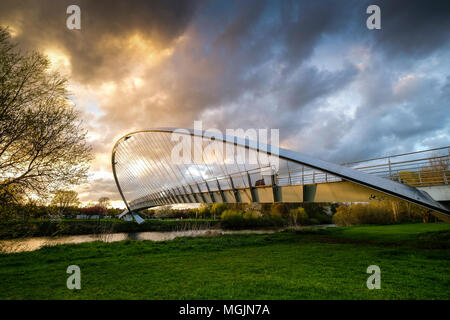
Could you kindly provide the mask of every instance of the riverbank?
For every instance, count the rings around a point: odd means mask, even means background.
[[[139,240],[166,241],[181,237],[207,237],[220,236],[226,234],[261,234],[279,232],[282,230],[240,230],[204,229],[199,230],[177,231],[154,232],[122,233],[78,235],[51,237],[36,237],[8,240],[0,240],[0,253],[17,253],[38,250],[46,246],[51,246],[67,244],[78,244],[99,241],[108,243],[129,240]]]
[[[125,241],[110,243],[97,242],[49,247],[40,250],[15,254],[0,255],[0,277],[2,284],[0,299],[449,299],[450,225],[441,223],[427,224],[407,224],[383,226],[363,226],[247,235],[237,234],[213,237],[185,238],[159,242],[147,241]],[[66,289],[67,267],[72,264],[79,265],[82,276],[82,290],[70,290]],[[368,290],[366,286],[367,275],[366,270],[369,265],[378,265],[381,270],[381,290]]]
[[[126,233],[149,232],[154,231],[158,232],[177,231],[196,230],[218,228],[220,225],[220,220],[206,219],[183,219],[147,220],[140,225],[134,222],[129,222],[116,219],[106,220],[35,220],[30,219],[25,221],[21,220],[8,221],[0,223],[0,240],[11,239],[16,239],[34,237],[50,237],[74,235],[96,235],[110,233]]]
[[[60,220],[51,220],[47,219],[43,220],[35,219],[0,222],[0,240],[19,239],[34,237],[54,237],[76,235],[99,235],[115,233],[163,232],[178,231],[186,231],[212,229],[241,230],[249,229],[254,230],[270,230],[284,228],[290,226],[290,221],[286,219],[257,218],[259,219],[244,219],[244,221],[228,221],[220,219],[148,219],[144,223],[140,224],[130,221],[126,221],[117,219],[83,220],[70,219]]]

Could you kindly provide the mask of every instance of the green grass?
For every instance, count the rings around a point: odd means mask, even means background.
[[[107,244],[100,242],[49,247],[34,252],[0,255],[0,299],[450,299],[450,244],[450,224],[406,224],[385,226],[361,226],[297,232],[286,232],[263,235],[230,235],[218,237],[184,238],[163,242],[139,241],[127,241]],[[80,265],[82,289],[71,291],[66,288],[66,267],[72,264]],[[367,290],[367,267],[374,264],[381,268],[381,290]]]

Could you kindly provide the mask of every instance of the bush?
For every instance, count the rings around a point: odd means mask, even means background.
[[[153,216],[157,218],[170,218],[172,213],[172,212],[169,206],[161,206],[156,209],[150,211],[153,211]]]
[[[385,201],[381,202],[372,202],[368,204],[363,204],[341,205],[337,208],[336,213],[333,217],[334,224],[345,226],[365,224],[389,224],[405,222],[425,222],[436,221],[436,219],[430,217],[431,215],[429,211],[418,206],[402,201]]]
[[[211,204],[203,203],[200,206],[199,210],[198,208],[198,213],[201,218],[210,218],[211,216]]]
[[[271,207],[270,215],[273,217],[277,218],[279,217],[288,218],[289,216],[289,212],[288,205],[283,203],[273,203]]]
[[[306,219],[304,223],[307,224],[311,225],[320,224],[328,224],[332,223],[332,215],[327,213],[327,209],[331,207],[330,206],[329,204],[323,205],[325,204],[315,203],[304,203],[302,206],[305,210],[307,214],[308,218]]]
[[[306,224],[311,225],[318,225],[322,223],[317,219],[315,218],[309,218],[307,222],[309,222]]]
[[[111,208],[107,209],[107,215],[113,217],[117,217],[121,212],[121,210],[116,208]]]
[[[275,210],[276,211],[271,211],[270,214],[270,218],[279,219],[283,218],[282,217],[282,214],[279,212]]]
[[[242,211],[232,210],[225,210],[222,214],[222,219],[221,226],[226,229],[258,228],[276,227],[280,227],[286,224],[279,214],[273,214],[273,216],[268,217],[264,217],[258,212],[254,210],[247,210],[244,214]]]
[[[240,211],[230,210],[225,210],[222,214],[221,216],[222,220],[230,220],[243,218],[242,214]]]
[[[308,219],[308,216],[304,208],[302,207],[298,207],[300,208],[292,209],[290,211],[290,218],[293,225],[297,225],[298,223],[302,224],[306,224]]]
[[[247,210],[244,214],[244,216],[243,214],[244,219],[257,219],[261,218],[261,214],[258,211],[254,210]]]
[[[210,211],[211,211],[212,214],[214,219],[217,217],[220,217],[222,214],[227,208],[227,204],[223,203],[214,203],[211,207]]]

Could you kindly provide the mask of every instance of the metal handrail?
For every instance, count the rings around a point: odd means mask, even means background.
[[[450,155],[450,146],[446,146],[446,147],[433,148],[431,149],[423,150],[412,152],[405,153],[401,154],[391,155],[383,157],[380,157],[363,160],[356,161],[343,163],[342,165],[348,166],[348,165],[352,164],[365,162],[379,160],[392,158],[409,155],[423,153],[441,150],[448,150],[448,151]]]

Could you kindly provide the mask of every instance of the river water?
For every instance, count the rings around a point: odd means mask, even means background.
[[[140,240],[163,241],[172,240],[178,237],[197,237],[218,236],[226,234],[268,234],[286,230],[286,229],[256,230],[233,230],[211,229],[200,230],[180,231],[158,232],[119,233],[82,235],[51,237],[37,237],[20,239],[6,240],[0,240],[0,252],[7,253],[13,253],[38,250],[44,246],[52,246],[64,244],[75,244],[98,241],[107,242],[114,242],[128,240]],[[332,227],[335,225],[318,225],[316,226],[310,226],[291,228],[287,228],[296,230],[316,228],[323,228]]]

